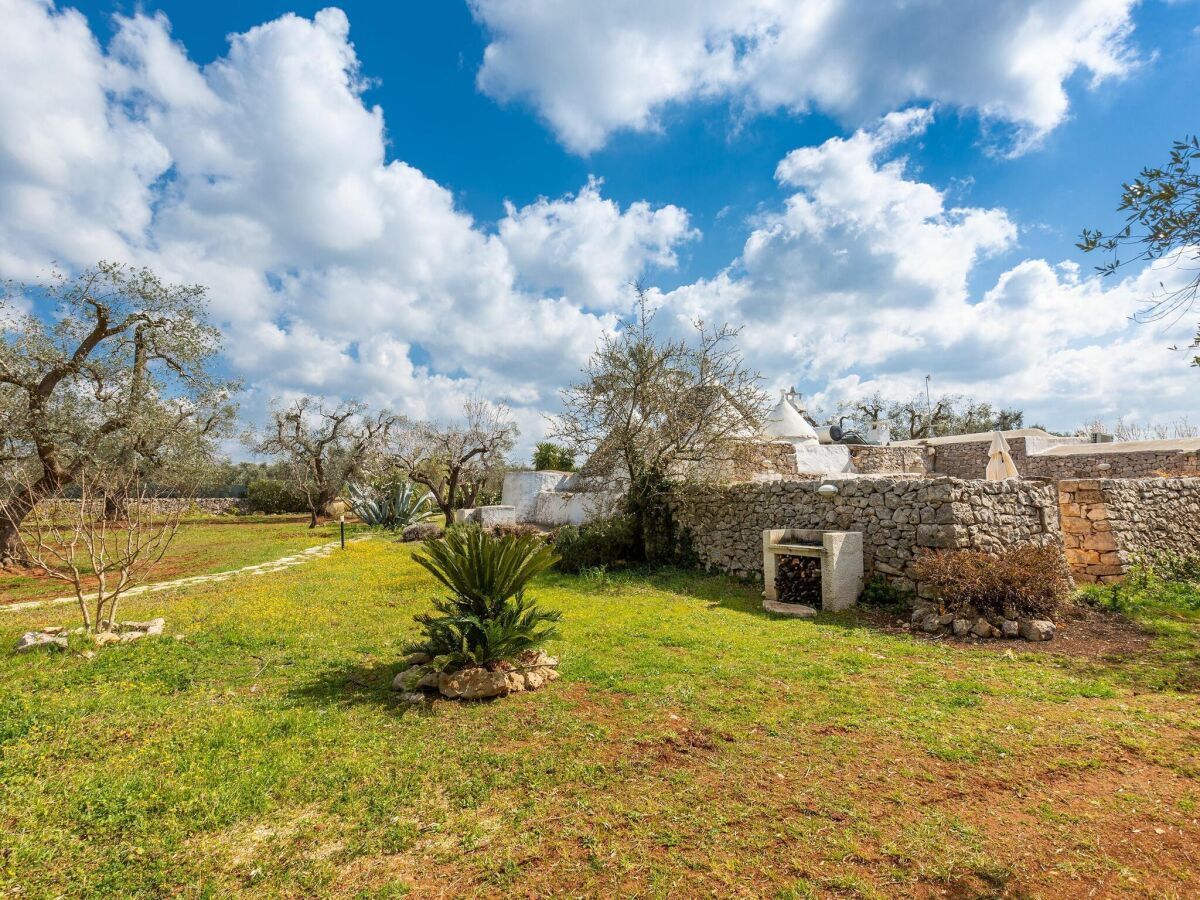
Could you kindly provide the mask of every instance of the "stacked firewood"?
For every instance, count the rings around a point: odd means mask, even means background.
[[[775,583],[778,601],[782,602],[808,605],[818,609],[821,605],[821,570],[819,558],[803,556],[780,556],[777,563]]]

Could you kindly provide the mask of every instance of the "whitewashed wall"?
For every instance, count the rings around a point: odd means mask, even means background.
[[[547,471],[519,471],[507,473],[504,478],[502,490],[502,505],[514,507],[517,522],[531,522],[536,520],[536,511],[538,496],[542,491],[553,491],[569,478],[569,473],[545,470]]]
[[[797,473],[810,473],[833,474],[853,471],[849,446],[830,444],[796,444]]]

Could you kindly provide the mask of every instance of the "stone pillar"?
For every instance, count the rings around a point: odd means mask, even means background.
[[[822,610],[840,611],[855,605],[863,587],[863,536],[861,532],[827,532],[822,535],[823,552],[822,557]]]
[[[1059,481],[1059,505],[1065,557],[1074,578],[1081,583],[1104,583],[1122,580],[1128,573],[1128,556],[1119,549],[1112,528],[1112,518],[1107,507],[1100,481],[1092,478]]]

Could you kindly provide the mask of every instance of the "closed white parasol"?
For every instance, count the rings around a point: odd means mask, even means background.
[[[1019,473],[1012,459],[1008,444],[1000,431],[995,431],[989,451],[989,461],[986,467],[986,480],[1003,480],[1011,478],[1020,478]]]

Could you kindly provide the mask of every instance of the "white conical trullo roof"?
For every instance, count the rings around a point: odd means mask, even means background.
[[[785,393],[781,393],[780,401],[764,420],[763,435],[767,440],[784,440],[796,443],[819,443],[818,436],[813,428],[789,400]]]

